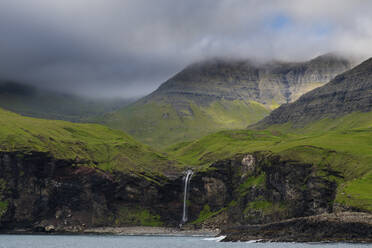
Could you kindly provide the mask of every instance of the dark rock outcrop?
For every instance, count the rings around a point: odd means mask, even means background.
[[[232,159],[220,161],[213,164],[207,171],[198,173],[192,178],[190,196],[190,208],[191,220],[198,224],[204,219],[199,212],[209,210],[209,216],[217,216],[223,212],[224,217],[210,223],[211,226],[224,226],[240,224],[247,224],[266,223],[291,218],[331,212],[335,195],[336,183],[328,178],[326,173],[320,176],[319,169],[313,165],[294,161],[282,160],[280,156],[269,153],[257,152],[253,154],[239,155]]]
[[[279,242],[358,242],[372,242],[372,215],[363,213],[342,212],[337,214],[327,214],[315,216],[292,219],[279,222],[262,225],[255,225],[234,227],[228,228],[222,231],[221,234],[226,236],[223,242],[234,241],[247,241],[258,240],[262,242],[272,241]]]
[[[285,104],[275,110],[268,116],[261,121],[254,125],[254,127],[263,128],[275,124],[281,124],[289,122],[295,125],[303,125],[310,122],[318,120],[325,117],[338,117],[353,112],[367,112],[372,110],[372,58],[352,69],[338,76],[327,84],[308,93],[302,96],[296,101],[290,104]]]
[[[138,173],[106,172],[93,168],[80,165],[77,161],[56,160],[45,153],[23,153],[1,152],[0,157],[0,179],[2,183],[0,189],[0,201],[5,203],[6,209],[0,213],[0,229],[11,230],[19,228],[25,228],[30,230],[61,231],[68,230],[72,228],[83,229],[87,227],[102,226],[158,225],[177,225],[181,216],[182,204],[181,200],[182,184],[181,178],[177,183],[165,177],[142,174]]]

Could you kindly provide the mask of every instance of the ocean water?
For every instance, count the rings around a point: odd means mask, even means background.
[[[108,236],[86,235],[0,235],[0,248],[85,248],[169,248],[240,248],[312,248],[319,248],[323,247],[330,248],[360,248],[372,247],[372,245],[364,244],[349,244],[343,243],[321,244],[297,243],[269,243],[227,242],[229,243],[219,242],[215,238],[195,237],[182,237],[150,236]]]

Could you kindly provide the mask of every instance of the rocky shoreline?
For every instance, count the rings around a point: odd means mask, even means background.
[[[159,236],[184,236],[219,237],[224,236],[221,241],[224,242],[245,242],[249,241],[264,242],[334,242],[361,243],[372,243],[372,215],[367,213],[353,212],[339,212],[341,213],[325,214],[291,219],[267,224],[236,226],[223,229],[224,230],[202,228],[202,229],[167,227],[151,227],[143,226],[121,227],[101,227],[78,229],[72,226],[61,229],[52,227],[48,230],[15,229],[3,232],[9,234],[39,234],[68,235],[136,235],[140,236],[144,235]]]
[[[372,243],[372,215],[367,213],[345,212],[334,214],[325,214],[307,217],[295,218],[273,223],[258,225],[249,225],[233,227],[222,230],[221,235],[227,236],[221,241],[226,242],[230,242],[259,240],[261,242],[335,242]]]
[[[67,227],[63,229],[54,228],[52,225],[49,229],[38,230],[26,229],[16,229],[0,232],[4,234],[49,234],[58,235],[62,234],[77,235],[81,235],[85,234],[92,235],[142,235],[167,236],[192,236],[213,237],[217,236],[221,231],[218,229],[186,229],[171,227],[153,227],[143,226],[121,227],[105,227],[87,228],[82,230],[74,227]]]
[[[169,236],[206,236],[210,237],[210,236],[214,237],[220,233],[220,229],[184,229],[165,227],[143,227],[140,226],[136,227],[110,227],[96,228],[88,229],[84,230],[84,233],[95,234],[103,234],[126,235],[159,235],[164,236],[162,235]]]

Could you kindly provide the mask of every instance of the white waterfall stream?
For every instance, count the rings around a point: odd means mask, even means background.
[[[183,210],[182,220],[181,224],[182,224],[186,223],[188,219],[187,212],[187,206],[188,194],[190,181],[193,174],[193,171],[191,170],[187,170],[186,173],[184,181],[184,193]]]

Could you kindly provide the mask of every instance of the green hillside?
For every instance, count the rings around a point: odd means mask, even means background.
[[[182,143],[169,148],[168,152],[175,158],[185,163],[200,166],[207,165],[214,161],[230,157],[238,153],[244,153],[256,151],[271,151],[283,156],[283,158],[312,163],[325,168],[331,168],[340,172],[344,179],[340,181],[340,186],[336,197],[336,201],[347,205],[372,211],[372,196],[369,191],[372,187],[372,112],[366,113],[354,113],[335,119],[326,118],[308,125],[302,128],[293,129],[289,123],[280,125],[272,126],[267,129],[259,131],[253,130],[242,130],[224,131],[212,134],[192,142]]]
[[[327,54],[308,61],[299,63],[275,62],[260,64],[247,60],[241,60],[215,59],[192,64],[161,85],[156,91],[133,104],[115,112],[104,116],[99,122],[113,128],[123,130],[144,143],[161,148],[183,141],[189,141],[219,130],[243,128],[260,120],[281,104],[296,100],[300,95],[324,84],[335,76],[351,67],[351,62],[346,59],[331,54]]]
[[[190,140],[195,139],[212,132],[216,130],[236,128],[242,128],[248,125],[256,122],[269,114],[269,110],[260,103],[235,100],[236,101],[224,101],[214,102],[207,106],[200,106],[190,101],[189,107],[184,109],[180,112],[173,108],[171,104],[160,101],[144,103],[137,103],[119,111],[109,115],[109,121],[103,120],[103,123],[115,129],[123,129],[139,140],[145,143],[150,144],[157,148],[161,148],[183,140]]]
[[[156,153],[149,148],[141,144],[121,131],[111,129],[107,127],[95,124],[76,124],[64,121],[46,120],[20,116],[20,115],[1,109],[0,110],[0,151],[25,153],[30,152],[45,152],[57,159],[64,159],[73,160],[78,164],[83,164],[96,167],[105,170],[135,171],[139,172],[143,171],[156,172],[167,170],[175,164],[162,155]]]

